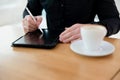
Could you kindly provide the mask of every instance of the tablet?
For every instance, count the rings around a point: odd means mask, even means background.
[[[57,30],[53,31],[54,30],[49,31],[48,29],[43,29],[44,34],[41,33],[39,29],[33,32],[29,32],[19,38],[13,42],[12,41],[12,46],[15,47],[24,47],[39,48],[44,48],[49,49],[53,48],[58,44],[59,40],[59,34],[63,31],[59,30],[55,31]]]

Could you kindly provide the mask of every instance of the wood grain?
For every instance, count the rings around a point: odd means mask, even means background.
[[[108,56],[102,57],[88,57],[79,55],[72,52],[69,46],[71,45],[69,44],[64,44],[60,43],[53,49],[47,50],[49,49],[41,49],[29,48],[15,47],[11,47],[11,43],[16,39],[24,34],[24,33],[21,27],[10,26],[8,27],[1,27],[0,30],[0,74],[0,80],[110,80],[111,78],[116,72],[120,67],[120,41],[119,39],[109,38],[105,38],[105,40],[111,42],[115,47],[116,48],[113,54]]]

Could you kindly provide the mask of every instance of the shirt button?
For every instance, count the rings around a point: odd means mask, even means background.
[[[63,5],[65,4],[61,4],[61,7],[65,6]]]

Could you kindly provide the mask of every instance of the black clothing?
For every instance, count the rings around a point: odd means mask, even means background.
[[[88,24],[86,23],[99,24],[104,25],[107,29],[108,31],[107,36],[117,33],[120,29],[120,20],[118,11],[115,4],[114,0],[73,0],[75,1],[71,0],[28,0],[28,2],[27,6],[33,14],[34,16],[41,15],[42,9],[45,9],[46,13],[47,23],[48,29],[52,30],[63,29],[66,27],[69,27],[76,23],[77,23]],[[94,19],[97,14],[99,18],[99,22],[94,22]],[[26,9],[24,12],[24,16],[27,15]]]

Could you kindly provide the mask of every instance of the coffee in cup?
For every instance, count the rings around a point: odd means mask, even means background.
[[[102,42],[107,32],[107,31],[105,27],[101,25],[91,24],[87,24],[81,27],[81,32],[80,30],[81,34],[81,35],[83,43],[84,46],[83,46],[86,50],[91,51],[95,51],[100,49],[101,42]]]

